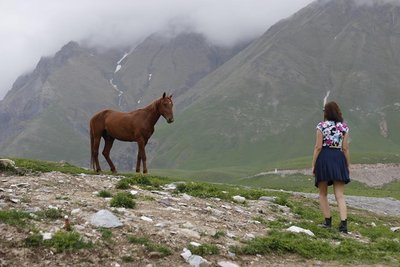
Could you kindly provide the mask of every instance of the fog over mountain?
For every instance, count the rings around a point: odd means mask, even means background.
[[[62,1],[40,0],[35,1],[13,0],[1,0],[0,5],[1,14],[0,19],[0,49],[3,63],[0,67],[0,99],[2,99],[18,76],[33,69],[42,56],[50,56],[71,40],[92,46],[111,47],[133,45],[141,41],[152,33],[162,31],[166,33],[175,35],[183,31],[190,31],[203,34],[213,43],[219,45],[231,45],[259,36],[264,32],[275,22],[290,15],[312,1],[310,0],[287,0],[283,1],[275,0],[249,0],[245,1],[233,0],[167,0],[130,1],[118,0],[113,1],[99,0],[82,0]]]

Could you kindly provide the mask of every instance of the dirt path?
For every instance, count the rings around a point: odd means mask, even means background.
[[[369,186],[380,186],[389,183],[393,181],[400,181],[400,164],[352,164],[350,168],[350,175],[351,179],[367,184]],[[278,170],[260,173],[253,176],[254,177],[270,174],[285,175],[297,174],[297,173],[305,175],[312,175],[311,169],[287,170]]]

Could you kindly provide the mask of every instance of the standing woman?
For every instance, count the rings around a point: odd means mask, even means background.
[[[313,155],[312,168],[315,179],[315,186],[319,188],[319,195],[320,207],[324,216],[325,222],[319,226],[327,228],[332,227],[332,219],[327,196],[328,194],[328,186],[333,185],[334,192],[338,207],[341,221],[339,227],[339,231],[343,233],[347,233],[347,209],[344,194],[344,185],[350,182],[349,173],[349,164],[350,166],[349,154],[348,135],[349,129],[346,123],[343,122],[342,114],[338,105],[333,101],[325,104],[324,111],[324,121],[317,124],[316,138],[316,142]]]

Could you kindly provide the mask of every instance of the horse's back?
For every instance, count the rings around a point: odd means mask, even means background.
[[[100,128],[104,129],[105,125],[106,118],[115,111],[114,111],[110,109],[105,109],[93,115],[93,116],[90,121],[90,127],[91,129],[98,128],[98,129]]]

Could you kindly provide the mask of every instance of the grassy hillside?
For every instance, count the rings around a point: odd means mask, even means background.
[[[193,170],[238,167],[246,169],[262,169],[276,162],[286,161],[311,155],[315,140],[315,125],[323,119],[322,105],[324,97],[329,94],[328,101],[335,100],[341,107],[344,118],[350,126],[351,148],[357,162],[368,162],[370,154],[378,161],[399,161],[400,149],[399,131],[400,109],[399,78],[397,71],[400,66],[399,55],[395,48],[400,45],[399,40],[390,39],[398,21],[393,21],[394,25],[388,25],[382,14],[386,12],[397,18],[400,14],[400,8],[389,5],[359,6],[352,1],[339,0],[326,2],[318,1],[305,8],[286,20],[280,22],[272,27],[260,38],[186,92],[177,103],[178,114],[173,126],[161,129],[155,134],[160,141],[153,164],[160,168],[173,168]]]

